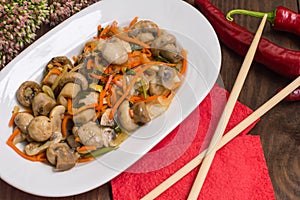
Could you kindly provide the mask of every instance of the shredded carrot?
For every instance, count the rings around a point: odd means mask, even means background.
[[[77,61],[77,57],[76,56],[72,56],[72,59],[75,63]]]
[[[96,47],[94,42],[92,41],[90,42],[88,42],[86,43],[83,51],[85,52],[89,52],[93,51]]]
[[[67,103],[67,109],[69,114],[72,115],[73,115],[72,104],[72,99],[70,98],[68,98]]]
[[[107,78],[105,78],[105,77],[101,75],[97,75],[93,73],[89,73],[90,76],[97,79],[101,80],[105,82]]]
[[[99,109],[93,118],[92,121],[96,121],[100,116],[102,111],[103,110]]]
[[[158,97],[161,97],[158,95],[152,95],[154,96],[150,96],[145,99],[144,97],[140,96],[131,96],[129,100],[134,103],[139,102],[148,102],[158,99]]]
[[[18,135],[20,132],[21,131],[17,128],[15,128],[12,134],[8,139],[6,143],[9,146],[18,154],[22,157],[28,160],[33,161],[39,161],[36,156],[31,156],[27,155],[19,149],[13,144],[13,140],[17,134]]]
[[[76,142],[80,143],[81,141],[79,137],[75,137],[75,142]]]
[[[14,113],[13,113],[9,121],[9,122],[8,126],[11,127],[13,126],[15,117],[20,113],[18,112]]]
[[[106,35],[110,32],[111,26],[109,25],[107,25],[102,31],[100,34],[100,38],[106,38],[107,36]]]
[[[109,75],[109,76],[104,89],[100,92],[99,99],[99,104],[97,110],[101,109],[103,105],[103,101],[107,91],[112,81],[113,77],[113,75]]]
[[[129,94],[131,89],[133,88],[135,83],[140,76],[143,72],[153,66],[149,64],[150,65],[147,65],[143,67],[139,68],[139,71],[137,71],[136,75],[135,75],[130,84],[127,88],[125,92],[124,90],[124,93],[118,100],[112,108],[109,118],[110,116],[110,119],[112,119],[114,115],[115,112],[119,106],[128,95]]]
[[[89,104],[82,106],[78,109],[73,112],[73,115],[75,115],[85,110],[92,108],[96,108],[98,105],[98,103],[92,103],[94,104]]]
[[[65,115],[62,122],[62,134],[64,137],[67,136],[67,124],[68,120],[72,119],[72,116],[70,115]]]
[[[87,69],[92,69],[93,65],[93,60],[92,59],[88,59],[87,64]]]
[[[182,50],[182,54],[183,58],[182,64],[182,68],[180,72],[181,75],[185,74],[187,66],[187,57],[186,52],[183,48]]]
[[[147,57],[151,57],[152,55],[152,53],[150,49],[142,49],[141,52],[145,54]]]
[[[134,114],[133,109],[129,109],[129,115],[132,119],[134,116]]]
[[[82,163],[91,161],[95,159],[94,157],[90,157],[86,158],[80,158],[76,161],[79,163]]]
[[[92,146],[94,145],[90,146],[83,146],[76,149],[78,153],[86,153],[90,151],[96,150],[97,149],[96,146]]]
[[[119,30],[118,32],[116,25],[117,27],[117,23],[115,20],[112,25],[110,30],[119,38],[122,40],[126,40],[125,41],[137,44],[144,48],[150,48],[150,46],[139,40],[138,39],[129,37],[119,33]]]
[[[135,16],[137,17],[133,17],[135,18],[130,22],[129,27],[131,27],[135,24],[136,24],[138,20],[138,16]]]
[[[111,104],[114,105],[117,99],[116,93],[115,90],[114,86],[111,90]]]
[[[42,152],[37,155],[36,156],[37,161],[44,162],[46,162],[47,161],[46,154],[45,152]]]

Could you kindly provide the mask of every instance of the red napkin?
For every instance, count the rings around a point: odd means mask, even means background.
[[[141,159],[127,170],[111,181],[113,197],[116,200],[132,200],[139,199],[145,195],[183,166],[192,159],[207,146],[207,142],[209,141],[225,103],[226,97],[228,94],[225,90],[216,85],[209,94],[197,108],[183,122]],[[212,200],[233,199],[266,199],[270,200],[275,199],[272,185],[270,180],[259,137],[244,135],[255,125],[253,124],[232,141],[217,152],[198,199]],[[163,193],[156,199],[169,200],[183,200],[187,198],[189,192],[199,168],[196,168],[183,178]],[[249,108],[237,102],[226,130],[227,132],[252,112]]]

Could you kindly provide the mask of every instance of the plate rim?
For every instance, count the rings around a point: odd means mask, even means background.
[[[53,28],[47,33],[42,36],[30,45],[24,50],[4,68],[0,73],[0,77],[5,76],[6,73],[10,71],[15,63],[16,63],[35,48],[38,46],[49,37],[57,32],[60,28],[65,26],[74,20],[80,18],[80,16],[83,16],[91,10],[96,8],[100,8],[101,10],[102,4],[114,2],[122,2],[122,0],[102,0],[86,8],[72,16],[57,26]],[[27,193],[39,196],[50,197],[62,197],[80,194],[91,190],[95,188],[100,186],[100,185],[84,189],[78,192],[77,191],[71,192],[67,192],[63,194],[55,194],[53,195],[40,193],[36,191],[30,191],[17,184],[13,184],[11,180],[7,180],[7,178],[3,178],[3,172],[0,171],[0,178],[9,184],[18,189]],[[195,8],[186,2],[179,0],[175,0],[167,2],[170,4],[180,4],[188,6],[191,9],[198,12],[199,16],[202,16],[202,20],[206,20],[207,25],[213,30],[214,37],[218,45],[218,59],[216,64],[214,65],[218,67],[217,71],[219,73],[221,66],[221,50],[217,35],[212,27],[206,18]],[[217,80],[218,75],[216,75],[214,82]],[[113,178],[122,172],[118,172]],[[139,0],[131,0],[132,2]],[[158,0],[153,1],[158,3]],[[107,181],[106,182],[110,181],[111,179]],[[147,2],[146,0],[143,1]],[[0,150],[1,153],[1,147]],[[207,95],[209,90],[206,95]]]

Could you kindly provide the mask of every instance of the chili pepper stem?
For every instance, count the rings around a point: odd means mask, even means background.
[[[235,10],[231,10],[227,13],[226,18],[227,20],[232,21],[234,20],[232,16],[232,15],[237,14],[241,14],[250,16],[259,18],[263,18],[264,15],[267,14],[267,21],[271,23],[272,26],[274,26],[274,22],[276,15],[276,11],[274,11],[267,13],[255,11],[240,9],[233,9]]]

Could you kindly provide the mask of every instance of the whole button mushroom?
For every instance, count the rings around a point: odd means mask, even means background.
[[[47,95],[48,94],[42,93],[40,93],[34,97],[32,103],[32,108],[34,115],[35,116],[42,115],[47,116],[52,109],[56,104],[56,101],[52,98]]]
[[[65,171],[70,169],[74,167],[79,157],[78,155],[74,153],[70,147],[65,143],[56,143],[51,145],[50,145],[46,152],[47,159],[51,164],[56,166],[56,171]]]
[[[23,83],[22,83],[18,89],[16,93],[16,96],[18,101],[22,106],[26,107],[30,107],[32,103],[33,98],[39,93],[43,91],[42,90],[39,84],[33,81],[27,81]]]
[[[109,63],[114,64],[120,65],[124,63],[128,60],[128,56],[127,51],[120,43],[116,42],[106,42],[104,46],[102,52],[102,54],[105,60],[107,60]]]
[[[44,116],[37,116],[39,117],[35,117],[30,123],[27,130],[30,137],[34,140],[38,142],[43,142],[47,140],[51,137],[52,133],[52,125],[51,121],[48,117]]]
[[[18,128],[19,128],[22,133],[27,133],[27,128],[30,123],[34,118],[31,114],[27,113],[18,113],[15,118],[14,121],[14,122]]]

